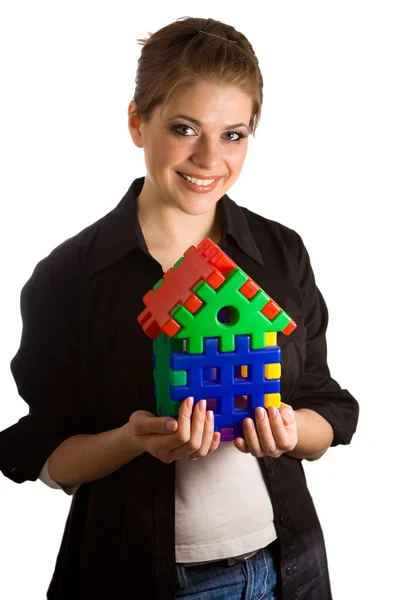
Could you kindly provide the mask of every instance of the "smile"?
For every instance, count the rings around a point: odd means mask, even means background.
[[[181,176],[188,181],[200,186],[207,186],[211,184],[215,181],[215,177],[214,179],[197,179],[183,173],[180,173]]]
[[[200,179],[192,177],[183,173],[177,172],[180,177],[180,179],[186,188],[197,193],[206,193],[213,190],[219,182],[220,177],[211,179]]]

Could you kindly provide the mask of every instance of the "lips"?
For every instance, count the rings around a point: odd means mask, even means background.
[[[185,172],[177,172],[181,175],[185,175],[195,179],[202,180],[207,180],[216,179],[220,178],[220,176],[207,174],[207,175],[202,174],[198,174]]]
[[[207,193],[215,189],[221,177],[216,178],[212,177],[208,177],[209,180],[214,179],[212,183],[208,185],[198,185],[188,181],[184,178],[180,172],[176,172],[181,182],[185,187],[187,189],[196,193]],[[194,177],[196,176],[188,174],[184,174],[197,179],[206,180],[205,176],[200,176]]]

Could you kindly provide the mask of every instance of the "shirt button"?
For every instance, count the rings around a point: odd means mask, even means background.
[[[279,524],[283,524],[285,523],[285,519],[284,517],[280,517],[279,522],[281,523]]]
[[[273,473],[275,469],[274,465],[270,464],[268,467],[269,472],[272,473]]]
[[[293,571],[292,567],[288,567],[286,570],[286,574],[289,576],[292,575]]]

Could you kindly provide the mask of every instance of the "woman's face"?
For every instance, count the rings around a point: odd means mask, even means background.
[[[252,113],[252,100],[250,96],[236,87],[200,82],[192,86],[175,91],[166,104],[156,107],[148,121],[141,123],[139,129],[130,128],[132,137],[136,145],[143,148],[147,172],[143,191],[144,197],[167,203],[188,214],[195,215],[203,214],[214,207],[216,203],[236,181],[241,171],[247,151],[250,121]],[[193,181],[188,181],[186,177],[191,177]]]

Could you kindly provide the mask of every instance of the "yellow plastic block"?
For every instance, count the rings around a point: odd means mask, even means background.
[[[268,379],[279,379],[281,376],[281,364],[279,363],[275,363],[273,364],[266,364],[265,367],[265,378]]]
[[[241,368],[241,376],[244,378],[248,378],[248,366],[246,365],[242,365]]]
[[[275,393],[273,394],[265,394],[264,397],[264,404],[265,408],[267,408],[271,406],[276,406],[274,407],[280,408],[281,401],[281,397],[280,393]]]
[[[266,332],[265,335],[265,346],[273,346],[277,345],[277,332]]]

